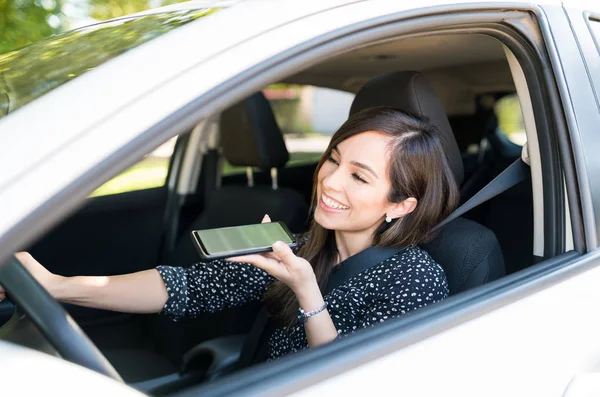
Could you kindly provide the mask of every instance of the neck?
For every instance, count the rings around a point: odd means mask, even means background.
[[[373,239],[372,234],[363,232],[361,233],[356,233],[336,231],[335,236],[336,245],[339,253],[338,263],[343,261],[369,247],[373,244]]]

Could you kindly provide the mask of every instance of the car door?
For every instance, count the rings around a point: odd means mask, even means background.
[[[600,121],[597,104],[590,78],[594,79],[593,67],[587,70],[572,30],[586,30],[581,11],[577,12],[578,21],[569,23],[561,5],[529,8],[525,11],[535,16],[530,27],[540,49],[549,53],[547,69],[553,72],[549,77],[540,69],[534,73],[539,79],[560,87],[555,97],[560,107],[554,120],[562,147],[571,153],[560,153],[568,193],[565,202],[571,211],[560,230],[554,230],[555,236],[548,240],[551,230],[546,227],[535,231],[546,235],[544,251],[563,244],[565,253],[493,283],[497,290],[493,294],[475,293],[453,297],[442,303],[425,324],[426,310],[420,313],[404,326],[382,326],[380,332],[363,335],[354,342],[332,347],[326,363],[319,367],[316,357],[294,362],[296,368],[304,364],[296,382],[277,382],[273,377],[270,391],[295,390],[297,395],[360,393],[409,395],[523,395],[562,395],[574,382],[598,371],[600,321],[595,314],[600,300],[600,258],[597,231],[599,170],[597,125]],[[462,7],[469,8],[466,4],[443,8],[446,17]],[[521,96],[533,95],[532,83],[529,79]],[[311,373],[315,386],[305,387]],[[588,45],[593,46],[589,32],[585,32]],[[577,163],[577,173],[569,166],[569,162]],[[567,242],[575,238],[575,251]],[[526,71],[522,77],[527,81],[532,75]],[[416,21],[420,19],[416,12],[410,15]],[[328,371],[326,375],[317,375],[315,371]],[[321,351],[319,359],[324,360],[326,353]],[[599,64],[597,57],[593,62],[596,68]],[[370,347],[360,346],[371,341]],[[423,12],[421,24],[426,24]]]

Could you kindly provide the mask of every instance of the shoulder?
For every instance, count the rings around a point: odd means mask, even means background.
[[[390,269],[393,273],[400,274],[409,279],[417,277],[428,276],[426,280],[439,281],[437,282],[445,281],[445,274],[443,268],[423,249],[415,245],[411,245],[404,250],[386,260],[382,264]]]

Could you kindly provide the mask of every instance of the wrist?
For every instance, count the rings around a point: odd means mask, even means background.
[[[64,302],[68,301],[69,296],[68,295],[69,285],[73,277],[68,277],[57,275],[53,275],[52,281],[53,282],[49,283],[47,291],[55,300],[59,301]]]
[[[316,309],[320,307],[324,304],[324,299],[322,295],[319,287],[315,279],[313,282],[306,284],[300,288],[295,292],[298,302],[299,306],[305,311],[311,311]]]

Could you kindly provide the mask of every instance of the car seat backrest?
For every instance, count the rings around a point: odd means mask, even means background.
[[[220,139],[223,155],[229,163],[235,166],[257,167],[264,171],[268,171],[273,168],[283,167],[289,159],[289,154],[286,147],[282,132],[277,123],[269,103],[262,93],[255,93],[246,99],[223,111],[220,118]]]
[[[502,252],[499,244],[493,232],[478,223],[459,217],[443,227],[433,240],[421,245],[444,269],[451,294],[460,292],[500,277],[505,274]],[[438,127],[447,156],[458,184],[463,181],[463,164],[456,140],[443,107],[432,86],[423,74],[411,71],[390,73],[378,76],[369,81],[359,90],[351,107],[350,115],[369,107],[384,106],[405,110],[427,118]]]
[[[387,106],[411,112],[418,115],[427,117],[438,129],[445,148],[449,163],[452,168],[456,181],[459,185],[462,183],[464,170],[461,155],[451,127],[444,109],[431,84],[425,76],[418,72],[396,72],[377,76],[366,83],[358,92],[351,106],[350,116],[366,108],[378,106]]]
[[[269,214],[272,220],[285,222],[293,233],[305,230],[308,213],[308,206],[301,194],[295,190],[270,186],[251,186],[245,185],[229,185],[218,188],[212,194],[200,216],[193,221],[187,231],[182,235],[177,243],[168,263],[174,265],[187,265],[198,262],[199,258],[188,232],[195,230],[259,223],[265,214]],[[264,171],[275,170],[285,165],[289,156],[282,133],[275,120],[270,104],[262,93],[256,93],[222,112],[220,119],[220,137],[223,155],[228,162],[236,166],[257,167]]]

